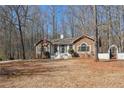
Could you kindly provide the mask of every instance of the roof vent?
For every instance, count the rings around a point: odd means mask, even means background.
[[[62,33],[60,36],[60,39],[63,39],[64,37],[64,35]]]

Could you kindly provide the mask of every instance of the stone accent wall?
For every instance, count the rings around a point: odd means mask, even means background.
[[[74,47],[75,45],[74,50],[81,56],[79,57],[85,58],[94,57],[95,53],[95,44],[94,40],[91,39],[86,37],[84,37],[78,40],[78,41],[74,43]],[[82,46],[80,45],[84,43],[87,44],[89,47],[89,51],[85,52],[83,52],[81,51],[82,52],[78,51],[79,46]]]

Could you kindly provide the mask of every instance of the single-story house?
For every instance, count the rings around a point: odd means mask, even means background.
[[[68,49],[72,49],[77,53],[78,53],[80,57],[94,57],[95,53],[95,42],[93,38],[89,36],[84,34],[85,35],[77,36],[79,37],[69,38],[63,38],[63,35],[60,36],[60,39],[48,40],[41,40],[39,41],[35,44],[36,48],[36,58],[40,58],[38,57],[43,53],[40,51],[48,51],[50,53],[51,57],[56,58],[54,59],[65,58],[71,57],[71,56],[68,51],[70,50]]]
[[[80,57],[87,58],[91,57],[94,58],[95,56],[95,42],[94,38],[91,37],[86,34],[76,37],[70,38],[62,38],[65,36],[61,35],[60,38],[61,39],[48,40],[46,39],[38,41],[35,45],[36,51],[36,58],[49,58],[59,59],[63,58],[66,59],[72,56],[71,55],[69,52],[69,49],[73,49]],[[111,44],[108,50],[108,52],[102,53],[98,53],[98,58],[101,59],[108,59],[106,60],[113,59],[119,59],[124,60],[124,53],[122,53],[118,52],[118,48],[117,45],[112,44],[112,46]],[[44,53],[45,51],[45,53],[50,55],[50,57],[48,55],[47,57],[46,57]]]

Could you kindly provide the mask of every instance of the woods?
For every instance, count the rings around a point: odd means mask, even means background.
[[[101,53],[105,53],[108,52],[108,49],[110,45],[115,44],[118,46],[119,52],[124,52],[124,7],[122,6],[70,6],[24,6],[20,5],[14,6],[10,5],[12,6],[0,6],[0,56],[3,60],[10,59],[30,59],[35,57],[35,53],[34,44],[40,40],[43,39],[48,39],[50,40],[60,38],[60,35],[63,34],[65,38],[78,36],[82,34],[87,34],[92,37],[97,38],[97,45],[95,46],[99,47],[97,51]]]

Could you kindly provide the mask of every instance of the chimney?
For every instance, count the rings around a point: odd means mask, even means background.
[[[62,33],[60,36],[60,39],[63,39],[64,37],[64,35]]]
[[[88,33],[87,32],[83,32],[85,33],[83,34],[88,36]]]

